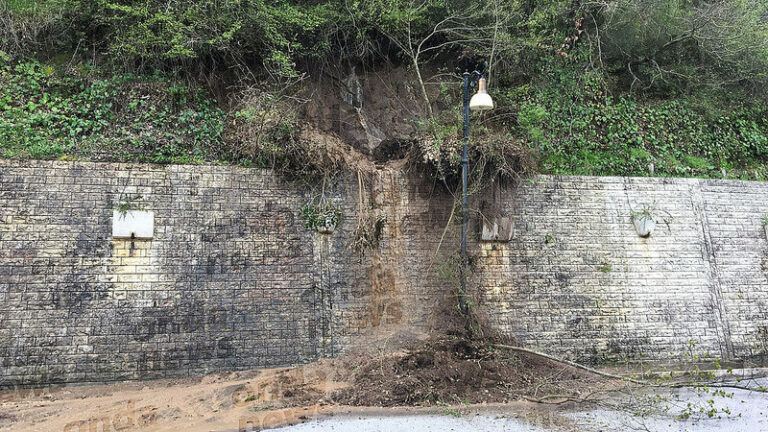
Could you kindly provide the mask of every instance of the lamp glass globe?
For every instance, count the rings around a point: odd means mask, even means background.
[[[493,110],[494,106],[493,100],[489,94],[484,92],[482,93],[478,92],[471,98],[469,106],[470,110],[475,111],[482,111]]]

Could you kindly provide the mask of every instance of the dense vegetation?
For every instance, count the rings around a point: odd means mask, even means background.
[[[768,123],[765,106],[768,63],[768,4],[755,0],[582,0],[578,1],[468,0],[229,0],[89,0],[6,0],[0,3],[0,150],[2,157],[82,157],[96,159],[153,161],[164,163],[221,161],[289,167],[324,158],[304,154],[318,150],[297,137],[299,122],[289,103],[297,82],[328,69],[363,64],[373,67],[406,66],[413,74],[424,109],[424,127],[415,138],[424,157],[448,170],[456,169],[459,126],[455,112],[438,111],[426,88],[441,80],[453,86],[457,76],[425,77],[427,66],[439,65],[452,74],[487,60],[491,91],[500,108],[475,120],[475,160],[483,160],[483,167],[508,174],[535,159],[537,169],[555,173],[695,176],[768,179]],[[449,92],[456,107],[460,102],[456,92]]]
[[[105,78],[89,76],[93,72],[84,66],[70,73],[62,73],[51,66],[31,60],[13,65],[0,65],[4,92],[0,96],[0,139],[3,157],[26,155],[35,158],[48,158],[68,154],[95,159],[151,161],[160,163],[177,162],[203,162],[217,154],[224,125],[225,113],[201,92],[162,77],[116,74]]]

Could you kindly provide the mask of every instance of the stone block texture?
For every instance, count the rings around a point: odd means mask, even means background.
[[[333,355],[353,345],[382,350],[444,328],[446,313],[456,301],[459,218],[450,218],[455,200],[438,182],[384,169],[372,175],[353,176],[312,189],[289,183],[268,170],[209,166],[177,166],[0,160],[0,387],[190,376],[220,371],[294,365]],[[479,226],[469,241],[474,264],[469,287],[489,325],[528,347],[580,360],[599,361],[704,357],[762,361],[768,339],[768,243],[762,219],[768,212],[767,183],[686,179],[650,179],[541,176],[494,192],[495,219],[509,220],[511,242],[482,242]],[[127,200],[155,215],[153,239],[112,238],[113,209]],[[342,210],[341,222],[333,234],[320,234],[305,226],[300,210],[322,198]],[[640,238],[633,229],[631,213],[648,206],[661,220],[651,238]],[[472,208],[484,208],[485,195],[472,198]],[[366,247],[360,248],[363,231],[368,232]]]
[[[409,187],[407,179],[391,172],[365,179],[354,178],[326,187],[326,198],[341,209],[344,217],[337,231],[329,235],[316,233],[299,218],[301,208],[316,201],[318,192],[287,183],[267,170],[227,167],[0,161],[0,386],[27,386],[50,383],[76,383],[198,375],[218,371],[296,365],[335,354],[355,340],[369,345],[422,333],[430,326],[431,315],[419,305],[440,295],[438,278],[416,278],[413,274],[427,274],[439,236],[429,232],[441,230],[452,203],[443,197],[444,209],[433,209],[442,199],[429,200],[430,187]],[[113,208],[128,201],[154,214],[154,237],[148,240],[112,238]],[[363,185],[367,209],[385,221],[379,244],[361,252],[352,247],[358,225],[359,186]]]
[[[519,187],[504,191],[499,201],[503,213],[512,217],[514,234],[511,243],[480,243],[477,282],[493,326],[511,336],[524,346],[583,361],[742,359],[764,364],[768,315],[768,242],[762,220],[768,213],[768,183],[725,180],[541,176],[522,183]],[[660,222],[649,238],[639,237],[632,223],[632,214],[648,208]]]

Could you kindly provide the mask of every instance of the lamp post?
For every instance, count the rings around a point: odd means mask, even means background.
[[[464,116],[463,132],[462,167],[462,220],[461,243],[461,267],[460,271],[461,283],[459,295],[459,307],[462,314],[466,315],[468,311],[468,306],[466,300],[467,270],[468,263],[467,248],[467,227],[468,221],[467,198],[468,176],[468,161],[469,115],[471,111],[484,111],[493,109],[494,105],[492,99],[486,90],[486,80],[483,73],[478,71],[464,72],[463,76],[464,94],[463,102]],[[473,87],[478,84],[478,92],[470,98],[470,87]]]

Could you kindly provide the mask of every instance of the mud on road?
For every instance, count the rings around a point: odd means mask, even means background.
[[[248,430],[296,423],[353,407],[416,407],[441,409],[445,406],[504,403],[556,393],[578,397],[584,393],[616,384],[571,367],[533,356],[494,350],[488,341],[472,341],[453,336],[443,336],[418,343],[411,348],[377,355],[352,351],[336,359],[326,359],[300,367],[214,374],[206,377],[6,391],[0,393],[0,430],[27,431],[145,430],[150,431],[172,430],[199,431],[224,430]]]

